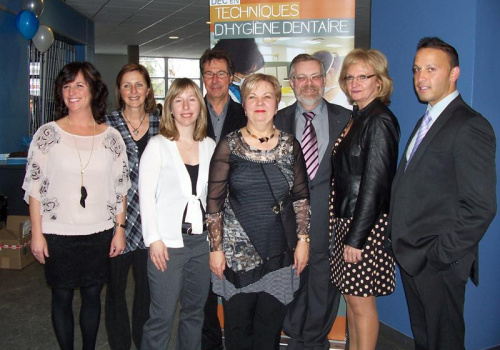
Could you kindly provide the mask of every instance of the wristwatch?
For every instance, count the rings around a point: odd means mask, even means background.
[[[299,235],[298,240],[298,241],[307,242],[305,243],[310,243],[310,239],[309,236],[304,237],[300,237]]]

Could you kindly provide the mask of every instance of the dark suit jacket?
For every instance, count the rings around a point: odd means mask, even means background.
[[[470,107],[459,96],[451,102],[434,123],[422,141],[405,171],[407,145],[393,182],[390,213],[393,250],[399,264],[409,275],[416,276],[429,262],[436,270],[445,270],[463,261],[472,261],[472,256],[477,254],[477,246],[496,213],[496,177],[495,154],[496,144],[494,132],[488,121]],[[477,284],[478,280],[476,263],[471,275],[472,280]],[[411,136],[409,143],[417,131],[421,123],[420,119]]]
[[[327,104],[329,123],[329,143],[326,151],[322,159],[317,173],[314,179],[309,181],[311,213],[310,235],[311,239],[310,247],[313,252],[329,252],[329,237],[328,233],[329,219],[329,203],[331,172],[331,152],[334,144],[350,118],[351,111],[340,106],[329,103],[325,101]],[[295,119],[296,103],[278,112],[275,118],[275,125],[278,129],[294,135],[300,139],[301,135],[295,135]]]
[[[229,103],[225,120],[223,125],[221,134],[221,138],[225,136],[231,132],[241,128],[247,124],[247,118],[243,109],[241,105],[229,98]],[[207,135],[215,140],[215,135],[213,126],[208,109],[208,102],[205,96],[205,102],[207,106]]]

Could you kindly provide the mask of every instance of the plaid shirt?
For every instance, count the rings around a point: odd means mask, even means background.
[[[129,164],[131,187],[128,192],[127,196],[126,229],[126,246],[124,253],[138,249],[146,249],[143,239],[140,214],[138,186],[139,168],[139,157],[138,148],[130,133],[125,120],[122,115],[120,109],[106,116],[106,123],[119,131],[126,145]],[[150,114],[148,134],[149,138],[159,133],[159,117],[155,114]]]

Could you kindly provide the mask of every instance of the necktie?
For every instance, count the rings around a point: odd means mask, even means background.
[[[429,111],[426,111],[421,125],[420,125],[414,145],[406,164],[405,170],[410,162],[418,147],[428,131],[431,125],[432,118],[431,117]]]
[[[316,133],[313,125],[312,124],[312,120],[315,115],[313,112],[304,112],[303,115],[306,119],[305,128],[302,137],[302,149],[304,156],[306,164],[307,172],[311,180],[314,178],[320,165],[319,164],[318,145]]]

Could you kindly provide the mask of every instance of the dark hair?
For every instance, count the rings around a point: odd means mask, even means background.
[[[322,61],[319,59],[311,55],[307,54],[298,54],[292,61],[290,65],[289,77],[291,78],[294,75],[295,65],[301,62],[314,61],[318,63],[320,65],[321,69],[321,74],[325,75],[325,68]]]
[[[123,109],[125,105],[120,93],[120,87],[123,76],[127,73],[136,71],[142,75],[146,83],[149,90],[148,94],[145,101],[144,108],[147,113],[153,113],[156,109],[156,103],[153,90],[150,76],[146,68],[142,65],[135,63],[129,63],[123,67],[119,72],[116,78],[115,87],[115,94],[118,108]]]
[[[174,118],[172,114],[172,103],[174,99],[188,89],[192,89],[200,105],[200,113],[195,124],[195,129],[193,133],[193,139],[196,141],[201,141],[206,137],[207,119],[207,108],[200,89],[194,81],[188,78],[177,78],[172,83],[165,97],[164,108],[164,112],[160,119],[160,126],[159,133],[170,140],[175,141],[179,139],[179,133],[175,124]]]
[[[158,112],[158,116],[160,116],[161,117],[163,113],[163,105],[160,103],[159,102],[156,106],[156,108]]]
[[[417,51],[424,48],[428,48],[440,50],[444,52],[448,55],[450,63],[451,68],[458,67],[459,65],[459,57],[456,49],[452,46],[443,41],[437,37],[423,37],[418,43],[417,47]]]
[[[235,71],[234,65],[232,57],[230,53],[224,50],[216,49],[207,49],[202,55],[200,59],[200,72],[203,74],[204,65],[214,60],[225,60],[227,64],[229,75],[233,76]]]
[[[93,117],[97,124],[103,123],[106,114],[108,90],[105,84],[102,80],[100,74],[90,62],[80,62],[72,62],[64,66],[56,78],[54,86],[55,92],[55,119],[58,120],[68,115],[68,109],[64,102],[63,93],[63,86],[74,81],[79,73],[81,72],[89,88],[90,93],[92,97],[91,102],[91,106]]]
[[[240,38],[238,39],[222,39],[217,42],[213,49],[227,51],[232,57],[234,64],[234,71],[241,74],[247,75],[261,69],[264,65],[264,59],[256,43],[254,38]]]

